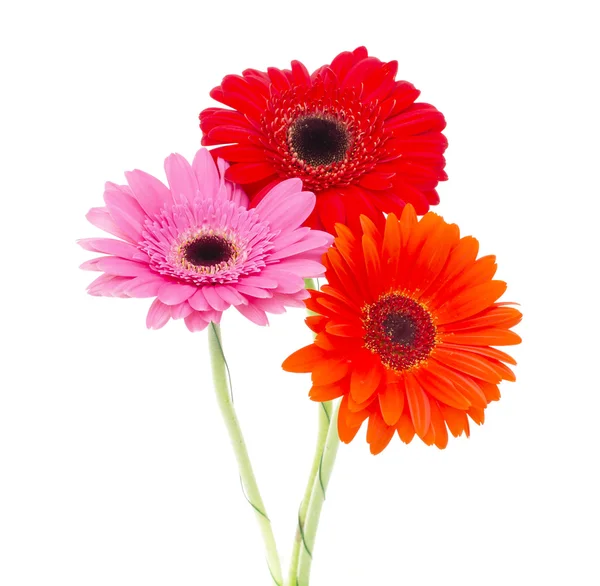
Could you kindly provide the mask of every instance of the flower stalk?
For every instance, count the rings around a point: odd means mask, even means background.
[[[319,404],[319,413],[317,439],[313,461],[306,488],[298,513],[298,524],[293,546],[288,580],[290,586],[296,586],[298,583],[298,568],[300,553],[301,549],[305,549],[307,554],[312,556],[305,539],[305,527],[307,512],[309,507],[311,496],[315,487],[321,486],[320,479],[318,478],[324,450],[327,437],[330,426],[332,408],[330,402]]]
[[[316,535],[322,509],[326,496],[326,492],[335,462],[339,445],[339,438],[337,425],[339,402],[331,416],[328,431],[320,460],[317,474],[313,482],[303,527],[302,537],[304,546],[300,549],[296,574],[296,582],[290,586],[308,586]]]
[[[222,345],[220,326],[211,322],[208,328],[210,357],[215,391],[218,404],[231,440],[238,466],[243,489],[246,497],[253,508],[260,528],[266,552],[267,563],[274,583],[278,586],[283,586],[283,581],[280,561],[270,521],[257,484],[248,453],[230,393],[227,365]]]

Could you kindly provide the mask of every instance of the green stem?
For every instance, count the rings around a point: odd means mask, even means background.
[[[321,513],[325,499],[327,487],[332,473],[339,445],[337,423],[339,403],[333,412],[324,446],[317,477],[313,483],[303,529],[303,538],[304,546],[300,550],[297,570],[296,581],[292,586],[308,586],[315,540]]]
[[[268,566],[274,583],[278,586],[283,586],[283,580],[280,562],[270,522],[258,488],[245,443],[232,401],[227,378],[227,366],[222,346],[220,326],[211,322],[208,328],[209,340],[209,347],[214,385],[218,404],[228,431],[237,461],[242,484],[245,495],[255,512],[261,531],[266,552]]]
[[[331,418],[331,402],[323,402],[318,407],[319,412],[317,441],[312,466],[305,491],[298,514],[298,524],[294,541],[288,579],[289,581],[289,586],[296,586],[297,582],[298,566],[301,547],[307,547],[304,537],[304,532],[305,522],[311,495],[315,486],[321,486],[318,477],[321,462]]]

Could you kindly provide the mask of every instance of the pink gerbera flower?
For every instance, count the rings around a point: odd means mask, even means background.
[[[104,273],[87,287],[91,295],[125,297],[155,297],[147,317],[147,326],[158,330],[170,320],[183,318],[190,331],[202,330],[211,322],[219,323],[223,311],[232,306],[257,325],[268,324],[266,312],[283,313],[286,306],[305,307],[302,300],[308,297],[303,279],[322,275],[325,269],[319,260],[333,239],[329,234],[301,226],[316,206],[314,193],[302,191],[301,179],[291,179],[278,184],[254,209],[248,209],[248,198],[242,189],[223,178],[228,164],[220,159],[216,165],[207,149],[200,149],[191,164],[179,154],[173,154],[164,161],[169,187],[151,175],[139,170],[126,173],[128,187],[107,182],[104,195],[106,207],[92,208],[86,217],[91,223],[118,238],[92,238],[78,241],[84,249],[108,255],[86,261],[81,268]]]

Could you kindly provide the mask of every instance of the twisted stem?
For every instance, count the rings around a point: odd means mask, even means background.
[[[339,438],[337,425],[339,402],[332,414],[318,469],[318,474],[314,480],[304,521],[302,534],[304,547],[300,549],[295,583],[291,582],[291,586],[308,586],[316,535],[322,509],[326,496],[326,492],[335,462],[339,445]]]
[[[271,525],[256,480],[250,461],[248,453],[232,400],[228,380],[228,369],[222,345],[220,328],[218,324],[211,323],[208,328],[209,342],[209,348],[214,385],[217,401],[230,437],[238,465],[244,495],[253,508],[260,527],[265,548],[268,567],[274,583],[278,586],[283,586],[283,581],[280,561]]]
[[[313,461],[307,484],[298,514],[298,524],[294,541],[288,579],[290,586],[296,586],[298,575],[298,566],[301,547],[304,548],[309,556],[312,556],[312,552],[307,545],[305,537],[305,526],[306,518],[311,496],[315,486],[319,486],[324,492],[319,474],[325,444],[330,424],[332,407],[330,401],[319,405],[319,412],[317,439]]]

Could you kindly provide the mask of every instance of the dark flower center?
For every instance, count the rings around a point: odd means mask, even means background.
[[[381,297],[374,303],[365,307],[363,311],[363,322],[366,332],[364,340],[366,348],[379,355],[382,362],[385,366],[397,371],[406,371],[426,361],[436,344],[436,329],[429,311],[423,305],[400,293],[391,293]]]
[[[229,242],[223,237],[214,235],[204,235],[188,244],[185,248],[183,256],[186,261],[197,267],[201,267],[212,266],[229,261],[233,254],[233,248]]]
[[[390,313],[382,321],[383,330],[392,343],[403,345],[412,345],[415,339],[416,327],[414,320],[406,314],[400,313]]]
[[[298,118],[288,129],[288,140],[291,150],[297,155],[298,159],[313,167],[330,165],[335,162],[343,161],[350,145],[350,135],[345,124],[333,118],[325,117],[321,115],[309,115]]]

